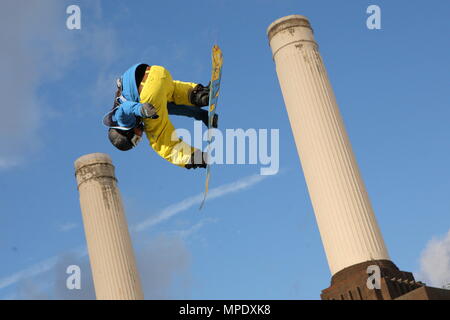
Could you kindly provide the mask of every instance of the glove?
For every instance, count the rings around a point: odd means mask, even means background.
[[[142,116],[142,118],[147,118],[156,119],[160,117],[156,114],[156,110],[154,106],[148,103],[143,103],[141,107],[140,112]]]

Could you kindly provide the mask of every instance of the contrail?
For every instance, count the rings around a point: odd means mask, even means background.
[[[59,256],[54,256],[38,263],[23,270],[15,273],[7,277],[0,279],[0,290],[18,282],[22,279],[32,277],[50,270],[55,266],[58,260]]]
[[[185,211],[193,206],[201,203],[205,194],[201,193],[194,196],[189,197],[175,204],[168,206],[153,216],[143,221],[132,227],[132,230],[139,232],[162,222],[181,212]],[[228,184],[225,184],[210,190],[208,200],[210,200],[221,197],[225,195],[243,190],[257,184],[269,176],[264,176],[257,174],[249,176]]]
[[[62,256],[53,256],[42,261],[27,268],[15,273],[11,275],[0,279],[0,290],[16,283],[23,279],[33,277],[51,270],[55,267],[61,257]],[[87,255],[87,249],[84,247],[73,249],[77,257],[82,257]]]

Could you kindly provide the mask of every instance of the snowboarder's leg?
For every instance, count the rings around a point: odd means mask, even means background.
[[[209,126],[208,122],[209,118],[208,119],[209,114],[207,110],[196,107],[184,105],[177,105],[173,103],[168,103],[167,107],[169,115],[174,115],[190,117],[203,122],[207,128]],[[218,128],[218,114],[216,113],[213,118],[212,128]]]
[[[195,119],[204,123],[207,128],[208,126],[208,112],[207,110],[192,106],[182,105],[177,105],[173,103],[168,103],[168,111],[169,115],[174,115],[190,117]]]
[[[162,157],[173,164],[183,167],[187,164],[191,163],[192,154],[198,149],[192,147],[176,137],[174,125],[170,122],[167,109],[168,97],[172,97],[174,92],[174,86],[172,78],[170,74],[165,68],[158,66],[152,66],[148,77],[141,92],[141,103],[149,103],[155,107],[159,118],[157,119],[143,119],[146,134],[150,142],[151,147]]]

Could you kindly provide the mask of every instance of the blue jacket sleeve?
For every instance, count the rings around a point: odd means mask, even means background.
[[[118,124],[123,127],[132,128],[136,125],[136,117],[142,117],[141,110],[141,106],[143,106],[139,103],[126,101],[125,103],[124,101],[116,111],[114,116]]]

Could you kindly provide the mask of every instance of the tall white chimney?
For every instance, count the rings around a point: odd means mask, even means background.
[[[144,299],[140,281],[123,206],[114,171],[114,167],[108,154],[94,153],[85,155],[75,161],[76,176],[80,198],[80,202],[95,290],[97,299],[102,300],[133,300]]]
[[[330,269],[333,275],[347,267],[370,260],[390,260],[356,161],[336,101],[333,91],[308,19],[300,15],[290,15],[277,20],[270,25],[267,32],[279,81],[301,163]]]

